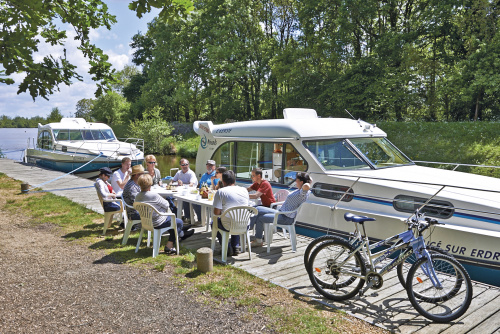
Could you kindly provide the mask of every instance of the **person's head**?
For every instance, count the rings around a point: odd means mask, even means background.
[[[155,167],[157,162],[156,161],[156,157],[153,155],[148,155],[145,157],[146,165],[147,169],[150,170],[154,170]]]
[[[262,174],[262,169],[258,168],[254,168],[251,173],[251,177],[253,181],[259,183],[259,185],[262,181],[262,177],[263,173]]]
[[[227,171],[227,168],[225,167],[218,167],[216,170],[216,175],[215,175],[217,179],[221,179],[222,178],[222,174]]]
[[[137,183],[140,187],[142,192],[146,191],[149,191],[153,183],[152,177],[148,174],[142,174],[138,179]]]
[[[207,160],[206,164],[206,168],[208,173],[212,173],[215,169],[215,161],[213,160]]]
[[[112,173],[111,169],[107,167],[103,167],[99,169],[99,173],[98,177],[106,181],[111,177]]]
[[[144,174],[144,169],[142,165],[136,165],[132,167],[131,179],[135,182],[137,183],[139,177]]]
[[[184,173],[188,171],[189,169],[189,161],[187,159],[183,158],[180,161],[180,165],[182,170]]]
[[[234,172],[231,170],[226,170],[222,175],[222,181],[224,185],[225,186],[229,186],[235,184],[236,180],[236,178]]]
[[[301,188],[304,183],[312,183],[312,179],[308,173],[304,172],[297,172],[296,177],[296,183],[298,188]]]
[[[124,157],[121,162],[121,170],[124,172],[129,169],[131,168],[131,158],[127,157]]]

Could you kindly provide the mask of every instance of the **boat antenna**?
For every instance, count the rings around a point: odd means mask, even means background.
[[[355,118],[346,108],[345,110],[351,117],[351,118],[355,120]]]

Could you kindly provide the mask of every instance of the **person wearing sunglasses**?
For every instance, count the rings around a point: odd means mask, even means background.
[[[153,186],[156,185],[162,186],[160,170],[156,168],[157,164],[155,155],[148,155],[145,157],[146,163],[146,168],[147,172],[151,177],[153,181]]]
[[[263,246],[263,242],[264,224],[269,224],[273,223],[275,214],[276,212],[293,211],[306,201],[311,191],[312,179],[308,173],[302,172],[298,172],[296,175],[296,185],[298,189],[289,194],[281,207],[277,210],[258,205],[258,214],[250,218],[250,228],[251,230],[255,224],[255,239],[250,246],[254,247],[259,247]],[[289,225],[293,224],[296,213],[292,213],[288,214],[283,214],[278,216],[278,224],[285,225]]]
[[[197,178],[194,172],[190,169],[188,160],[183,157],[180,161],[180,165],[181,169],[176,173],[172,179],[172,182],[178,182],[179,186],[186,185],[193,186],[197,186],[198,182]],[[184,200],[183,205],[184,215],[183,219],[187,222],[190,221],[190,204]]]
[[[212,181],[212,184],[215,184],[214,190],[218,190],[222,188],[223,188],[223,182],[221,181],[222,177],[222,174],[228,169],[225,167],[218,167],[216,170],[215,177],[214,175],[211,179]]]

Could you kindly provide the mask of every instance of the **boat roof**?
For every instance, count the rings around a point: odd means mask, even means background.
[[[60,122],[50,123],[44,125],[38,124],[38,128],[65,129],[110,129],[110,127],[103,123],[94,123],[88,122],[82,118],[62,118]]]
[[[316,138],[332,138],[339,137],[343,138],[366,137],[386,137],[386,133],[374,125],[363,121],[343,118],[318,118],[314,109],[285,109],[284,115],[285,119],[278,119],[258,120],[238,122],[215,125],[210,121],[198,121],[194,123],[193,128],[198,135],[202,136],[207,134],[216,138],[291,138],[295,139]]]

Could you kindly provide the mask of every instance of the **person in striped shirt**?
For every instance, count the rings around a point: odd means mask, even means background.
[[[296,185],[298,189],[289,194],[281,207],[277,210],[258,205],[258,214],[250,218],[250,229],[255,225],[255,239],[252,243],[252,247],[258,247],[263,246],[263,240],[264,224],[268,224],[273,223],[274,217],[276,212],[293,211],[306,201],[309,195],[312,182],[312,180],[309,174],[304,172],[298,172],[296,175]],[[289,213],[289,214],[278,215],[278,224],[285,225],[289,225],[293,224],[296,213]]]

